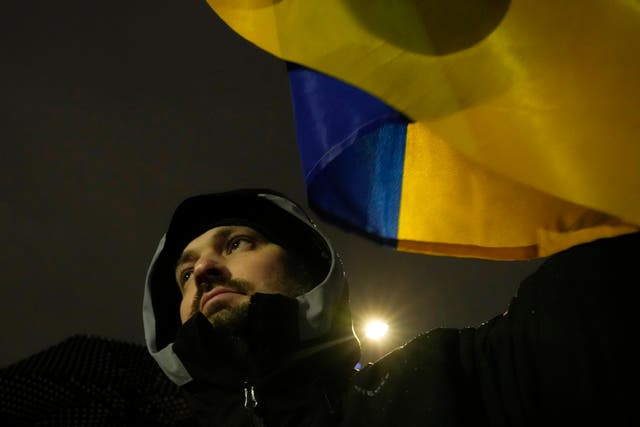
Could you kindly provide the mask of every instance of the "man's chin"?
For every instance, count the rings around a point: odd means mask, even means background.
[[[207,318],[214,328],[236,329],[241,327],[246,321],[248,317],[248,302],[237,306],[232,306],[216,307],[208,313],[203,313]]]

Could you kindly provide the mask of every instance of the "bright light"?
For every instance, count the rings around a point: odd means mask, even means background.
[[[379,320],[375,320],[367,323],[365,329],[365,333],[366,337],[375,340],[380,340],[387,332],[389,327],[386,323]]]

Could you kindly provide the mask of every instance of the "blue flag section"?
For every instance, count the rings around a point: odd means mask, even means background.
[[[404,160],[407,120],[404,116],[374,97],[348,84],[294,64],[289,64],[289,75],[292,92],[298,141],[309,201],[313,209],[327,219],[392,246],[396,246]]]

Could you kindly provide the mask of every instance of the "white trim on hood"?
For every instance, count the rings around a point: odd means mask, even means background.
[[[168,378],[179,386],[186,384],[193,379],[173,350],[173,343],[160,350],[157,349],[156,338],[156,324],[151,293],[149,288],[151,271],[160,253],[164,247],[166,236],[163,236],[159,243],[148,270],[146,276],[145,288],[143,300],[143,319],[145,338],[147,348],[150,354],[156,361]]]

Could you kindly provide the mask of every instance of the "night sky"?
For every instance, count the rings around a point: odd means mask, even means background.
[[[267,187],[282,191],[306,206],[304,183],[297,150],[285,65],[237,36],[213,12],[204,1],[131,1],[97,2],[59,0],[3,3],[0,21],[2,63],[0,67],[1,190],[0,217],[2,244],[0,366],[5,366],[76,334],[91,334],[137,343],[143,343],[141,309],[144,279],[148,263],[176,205],[187,196],[242,187]],[[389,338],[379,345],[363,340],[365,362],[370,360],[424,331],[439,327],[472,327],[504,311],[519,282],[541,262],[498,262],[398,253],[318,221],[342,255],[348,275],[356,330],[369,314],[383,314],[392,326]]]

